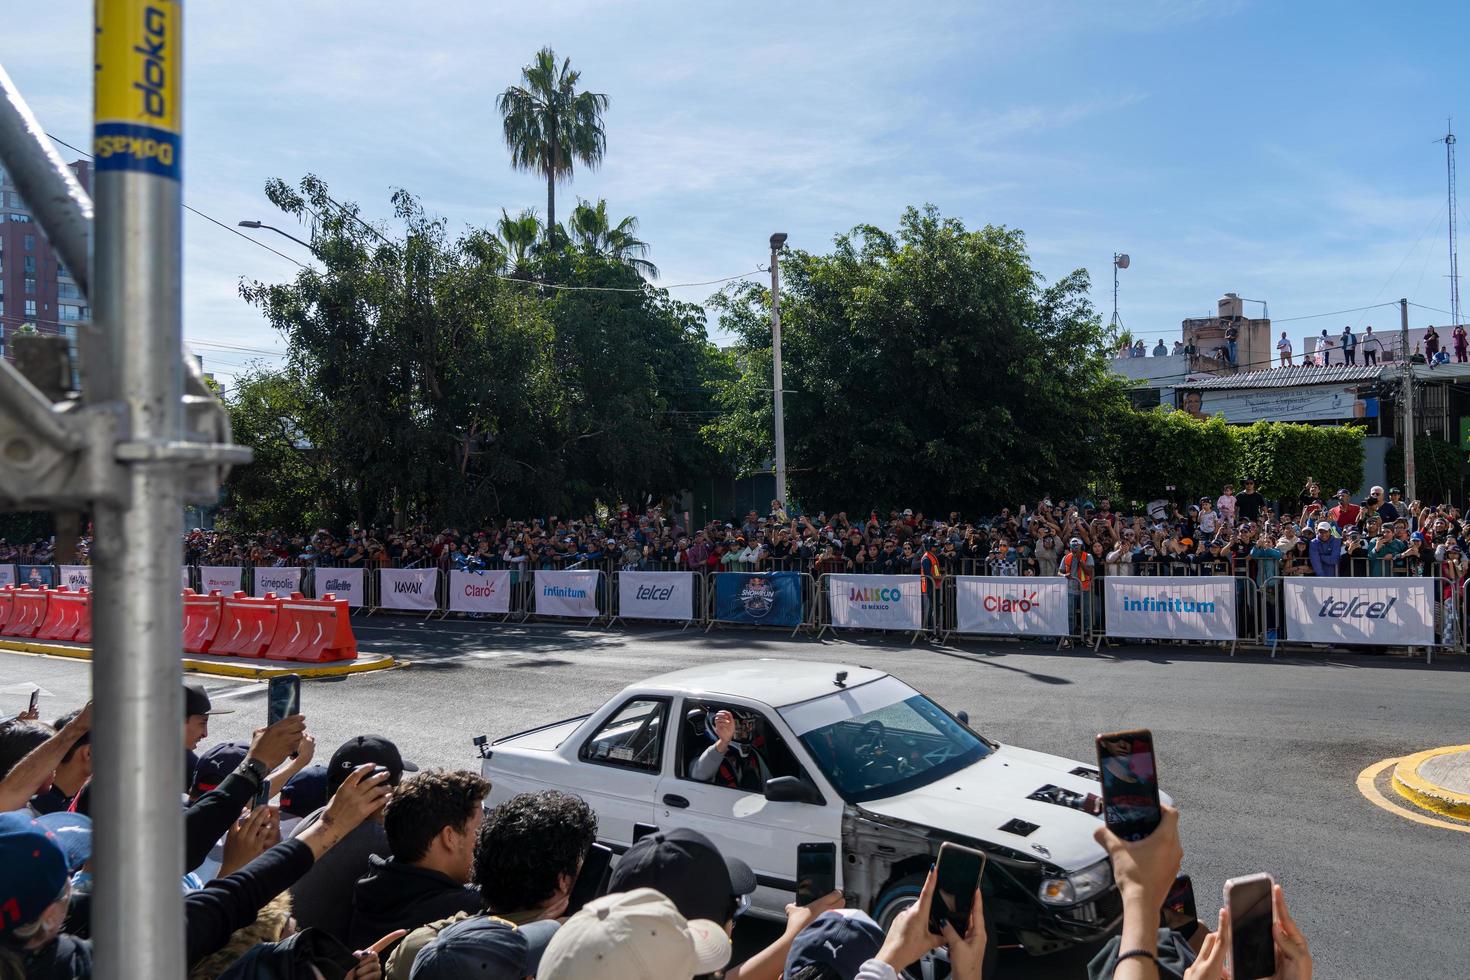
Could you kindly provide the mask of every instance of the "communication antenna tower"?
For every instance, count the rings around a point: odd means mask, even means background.
[[[1446,147],[1448,208],[1449,248],[1450,311],[1453,318],[1453,325],[1459,325],[1461,321],[1458,281],[1456,171],[1454,150],[1456,138],[1452,132],[1452,120],[1447,123],[1448,134],[1440,140]]]

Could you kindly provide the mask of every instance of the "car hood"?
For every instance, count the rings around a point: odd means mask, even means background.
[[[1104,859],[1105,852],[1092,836],[1102,819],[1072,806],[1028,798],[1047,785],[1085,796],[1099,793],[1098,781],[1071,773],[1083,763],[1003,744],[989,756],[956,773],[904,794],[861,803],[864,810],[948,833],[999,845],[1052,863],[1068,871],[1077,871]],[[1027,834],[1000,829],[1014,819],[1037,826]]]

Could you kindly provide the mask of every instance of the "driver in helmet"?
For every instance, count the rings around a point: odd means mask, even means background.
[[[711,715],[706,711],[705,731],[712,743],[691,766],[690,777],[695,780],[757,793],[763,792],[765,783],[770,775],[770,769],[761,752],[766,742],[760,731],[764,723],[759,716],[751,712],[721,709]]]

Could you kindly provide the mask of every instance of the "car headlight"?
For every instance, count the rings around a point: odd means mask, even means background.
[[[1111,864],[1106,859],[1082,870],[1062,877],[1043,879],[1039,889],[1039,898],[1044,904],[1060,906],[1072,905],[1095,896],[1106,890],[1113,882]]]

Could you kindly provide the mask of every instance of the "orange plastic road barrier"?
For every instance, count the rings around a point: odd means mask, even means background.
[[[75,639],[85,620],[90,634],[90,595],[86,591],[72,592],[64,588],[48,590],[48,599],[45,610],[45,616],[39,627],[32,635],[35,639],[70,641]]]
[[[223,619],[223,600],[219,591],[215,590],[207,595],[197,594],[191,589],[184,589],[183,594],[183,648],[185,652],[196,654],[210,653]]]
[[[222,599],[222,618],[209,652],[213,654],[224,654],[248,657],[262,657],[270,646],[277,630],[280,617],[280,601],[270,592],[263,598],[250,598],[244,592],[236,591],[233,597]]]
[[[14,586],[6,586],[0,589],[0,633],[3,633],[4,628],[13,614]]]
[[[86,598],[85,606],[75,634],[72,638],[75,642],[88,644],[92,642],[93,633],[92,624],[92,594],[89,589],[83,588],[78,593]]]
[[[264,655],[269,659],[314,662],[350,660],[357,658],[357,646],[351,626],[347,600],[338,600],[330,593],[317,600],[303,599],[300,593],[292,593],[291,598],[280,603],[281,616],[274,641]]]
[[[0,632],[8,636],[33,637],[45,620],[48,601],[48,592],[42,589],[22,588],[14,591],[12,614]]]

